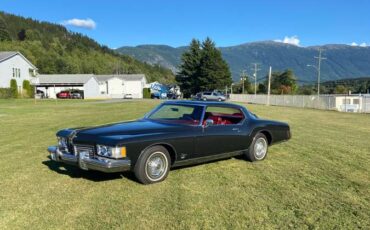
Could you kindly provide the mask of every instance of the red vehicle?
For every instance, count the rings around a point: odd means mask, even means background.
[[[64,99],[68,99],[72,97],[72,95],[70,91],[62,91],[56,94],[57,98]]]

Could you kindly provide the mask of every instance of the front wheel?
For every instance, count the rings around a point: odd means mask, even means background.
[[[254,138],[247,152],[246,153],[246,158],[250,161],[260,161],[266,158],[268,150],[268,143],[267,139],[265,135],[261,133],[258,133]]]
[[[137,162],[136,162],[134,170],[136,178],[143,184],[149,184],[159,182],[164,180],[168,176],[171,160],[167,149],[161,146],[153,146],[143,152],[140,156]]]

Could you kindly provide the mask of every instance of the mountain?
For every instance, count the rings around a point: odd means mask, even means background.
[[[347,78],[354,78],[370,76],[370,47],[357,47],[346,45],[327,45],[321,46],[303,47],[271,41],[264,41],[248,43],[227,47],[219,47],[222,53],[224,58],[229,64],[234,80],[238,81],[242,70],[246,70],[249,76],[253,74],[252,67],[252,63],[258,63],[260,70],[257,75],[258,79],[261,80],[267,75],[270,64],[274,71],[282,71],[286,69],[292,69],[301,83],[309,83],[317,80],[317,73],[315,69],[311,67],[307,67],[307,64],[317,64],[317,59],[313,58],[318,55],[318,49],[323,48],[323,54],[327,59],[322,61],[321,76],[322,80],[325,81]],[[115,50],[119,53],[129,55],[152,65],[158,64],[171,69],[176,72],[181,60],[181,55],[188,47],[182,47],[174,48],[169,46],[159,45],[142,45],[134,47],[122,47]]]
[[[92,39],[81,34],[69,31],[63,26],[47,22],[41,22],[30,18],[26,18],[10,14],[4,12],[0,12],[0,51],[19,51],[33,63],[39,69],[39,73],[48,74],[65,73],[63,74],[84,73],[104,74],[121,73],[145,73],[149,82],[156,81],[167,83],[174,82],[174,75],[171,70],[158,66],[150,65],[137,60],[127,55],[119,54],[105,46],[101,45]]]

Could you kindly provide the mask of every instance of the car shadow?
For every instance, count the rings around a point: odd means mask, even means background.
[[[83,170],[75,166],[66,164],[62,162],[55,162],[50,159],[42,162],[42,164],[43,164],[49,168],[49,169],[62,175],[66,175],[70,177],[75,179],[80,178],[90,180],[95,182],[99,182],[120,179],[125,178],[133,181],[138,182],[135,177],[133,173],[129,171],[125,172],[113,173],[105,173],[97,171],[92,170],[90,171]]]

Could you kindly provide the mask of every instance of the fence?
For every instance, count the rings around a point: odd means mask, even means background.
[[[269,95],[234,94],[230,94],[230,101],[235,101],[259,104],[296,107],[309,108],[321,109],[326,110],[335,110],[345,112],[351,112],[370,113],[370,95],[320,95],[319,97],[316,95]]]

